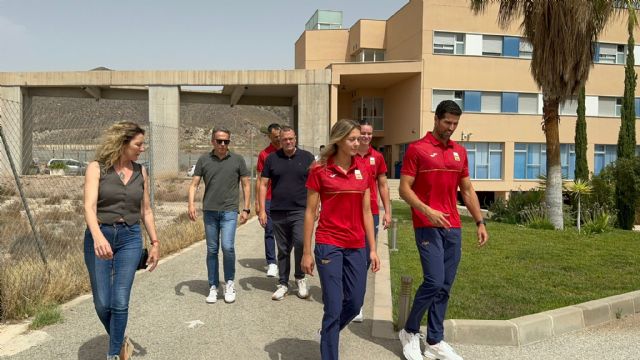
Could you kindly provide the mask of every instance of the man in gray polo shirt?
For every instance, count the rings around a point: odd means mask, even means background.
[[[230,131],[222,128],[217,128],[212,131],[212,139],[213,151],[203,155],[197,161],[189,191],[188,208],[188,213],[191,220],[195,221],[197,216],[194,201],[196,191],[201,179],[204,178],[205,190],[203,201],[204,220],[207,249],[206,263],[207,267],[210,292],[206,299],[206,303],[216,303],[219,284],[218,250],[221,242],[223,255],[223,265],[225,284],[224,298],[227,303],[235,302],[236,294],[234,285],[235,267],[235,237],[236,225],[238,221],[242,224],[247,221],[250,210],[250,175],[243,157],[229,151]],[[239,199],[239,182],[242,183],[244,202],[243,208],[238,219]]]

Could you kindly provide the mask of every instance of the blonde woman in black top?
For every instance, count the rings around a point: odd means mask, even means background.
[[[143,221],[151,242],[147,263],[149,271],[154,271],[159,258],[159,247],[152,210],[150,205],[148,176],[145,168],[135,162],[145,149],[144,140],[145,131],[133,122],[118,122],[107,130],[103,141],[96,152],[96,160],[89,164],[85,175],[84,194],[84,210],[87,227],[85,233],[84,248],[85,262],[89,273],[95,308],[98,316],[109,335],[109,349],[107,355],[107,360],[128,360],[133,351],[133,346],[125,335],[128,316],[128,307],[130,294],[136,270],[141,257],[143,245],[139,220]]]

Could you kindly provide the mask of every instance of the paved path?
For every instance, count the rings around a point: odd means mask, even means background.
[[[236,269],[237,299],[233,305],[220,300],[215,304],[206,304],[204,300],[208,292],[205,263],[205,244],[201,242],[182,254],[162,264],[152,273],[138,273],[131,298],[128,332],[140,353],[134,359],[244,359],[320,359],[319,344],[314,340],[322,315],[321,292],[317,276],[310,279],[310,300],[302,300],[291,294],[282,301],[270,300],[277,281],[265,276],[263,232],[257,221],[253,220],[238,229],[236,240],[237,265]],[[64,322],[42,329],[51,336],[46,342],[8,358],[13,360],[24,359],[76,359],[83,360],[104,359],[108,340],[94,311],[92,301],[86,300],[64,311]],[[365,353],[368,359],[398,359],[400,355],[400,344],[395,340],[374,339],[370,337],[372,321],[366,319],[364,323],[350,325],[341,334],[341,354],[343,359],[361,359]],[[373,291],[368,291],[364,316],[371,317]],[[205,324],[188,329],[188,322],[197,320]]]
[[[322,314],[321,294],[317,277],[310,279],[311,295],[310,300],[300,300],[293,293],[280,303],[269,299],[277,281],[265,276],[263,256],[262,230],[255,220],[246,225],[240,227],[236,238],[237,254],[237,280],[238,296],[235,304],[226,304],[220,300],[215,304],[205,304],[204,299],[208,292],[204,259],[205,247],[202,241],[180,255],[165,262],[153,273],[139,273],[133,290],[128,331],[139,351],[135,359],[244,359],[267,359],[276,360],[319,359],[319,345],[314,340],[315,331],[319,328]],[[640,359],[640,314],[609,324],[519,348],[514,347],[454,345],[465,359]],[[67,308],[64,313],[64,322],[26,336],[26,341],[43,339],[41,343],[7,359],[15,360],[32,359],[74,359],[85,360],[106,358],[107,338],[94,312],[91,300],[84,300]],[[341,333],[341,359],[364,359],[369,360],[402,358],[399,340],[371,338],[372,316],[372,277],[370,274],[365,307],[365,323],[350,325]],[[188,323],[197,320],[204,324],[190,328]]]

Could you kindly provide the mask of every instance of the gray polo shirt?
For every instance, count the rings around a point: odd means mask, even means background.
[[[237,154],[229,152],[225,158],[221,159],[214,155],[213,151],[203,155],[198,160],[194,172],[194,176],[200,176],[204,181],[205,187],[205,191],[203,199],[203,210],[212,211],[238,211],[239,207],[239,182],[241,177],[248,177],[250,175],[243,157]]]

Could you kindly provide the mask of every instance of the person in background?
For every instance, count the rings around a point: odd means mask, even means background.
[[[263,225],[264,229],[265,255],[267,266],[267,277],[274,277],[278,275],[278,267],[276,263],[276,243],[274,238],[272,221],[271,219],[270,210],[272,191],[270,181],[267,185],[265,205],[264,209],[267,217],[266,225]],[[260,198],[261,176],[267,156],[280,148],[280,143],[279,139],[280,131],[280,125],[276,123],[272,123],[267,128],[270,144],[259,153],[257,164],[257,176],[255,190],[255,208],[256,214],[261,214],[261,209]]]
[[[320,159],[321,155],[323,152],[325,148],[325,145],[320,145],[319,150],[319,154],[315,156],[315,161],[321,160]]]
[[[297,296],[305,300],[309,295],[307,280],[301,268],[301,263],[303,248],[303,237],[304,215],[307,197],[306,183],[309,169],[314,162],[314,156],[308,151],[297,148],[295,131],[291,127],[283,126],[280,132],[280,149],[268,156],[265,162],[262,173],[259,196],[262,209],[266,208],[266,195],[270,184],[272,191],[271,211],[278,249],[278,257],[279,279],[276,291],[272,295],[272,300],[283,300],[289,290],[290,262],[290,253],[294,251],[294,276],[297,288]],[[268,226],[268,215],[265,209],[260,211],[259,218],[260,224],[264,227]]]
[[[206,263],[210,290],[208,295],[205,299],[207,303],[217,303],[219,280],[219,265],[218,252],[221,244],[223,255],[223,265],[225,285],[224,294],[225,303],[233,303],[236,299],[236,293],[234,281],[235,275],[235,239],[236,227],[238,220],[242,225],[246,222],[250,213],[250,175],[243,157],[229,151],[230,137],[230,131],[223,128],[215,128],[212,132],[212,141],[213,151],[203,155],[198,159],[188,194],[188,216],[194,222],[197,216],[194,200],[198,185],[204,178],[205,188],[203,203],[205,232],[207,247]],[[242,183],[244,205],[238,219],[239,197],[239,183]]]
[[[133,352],[133,345],[125,334],[128,319],[130,294],[138,264],[141,260],[143,245],[140,223],[141,219],[152,243],[147,261],[148,270],[152,271],[156,268],[159,258],[159,246],[149,194],[149,183],[146,169],[136,162],[145,148],[144,139],[145,131],[135,123],[124,121],[112,125],[107,131],[97,151],[95,160],[88,165],[85,175],[84,194],[84,215],[87,226],[84,239],[84,259],[89,275],[94,305],[98,316],[109,336],[108,360],[128,360]]]
[[[371,144],[373,136],[373,125],[368,121],[365,120],[360,122],[361,135],[360,138],[360,144],[355,158],[361,168],[367,168],[373,178],[371,184],[370,192],[371,198],[371,208],[374,224],[374,232],[377,242],[377,237],[379,220],[378,192],[380,195],[384,209],[384,215],[382,223],[385,230],[391,225],[391,205],[386,175],[387,167],[382,154],[373,148]],[[355,322],[363,322],[364,318],[362,308],[359,314],[352,320]],[[370,266],[369,260],[366,267]]]
[[[360,126],[352,120],[340,120],[331,128],[330,141],[317,164],[310,169],[307,182],[307,202],[304,225],[304,251],[302,261],[302,269],[306,274],[313,275],[314,268],[317,264],[321,285],[324,308],[321,331],[319,330],[321,358],[325,360],[339,359],[339,333],[359,312],[363,303],[366,284],[367,260],[371,261],[372,272],[377,272],[379,268],[370,203],[370,183],[372,179],[367,169],[360,167],[354,157],[358,149],[360,133]],[[321,201],[322,207],[315,235],[315,249],[312,245],[312,236],[316,215]],[[365,238],[369,245],[369,254],[365,249]]]
[[[433,131],[427,133],[425,137],[409,145],[403,160],[399,191],[401,196],[411,207],[417,249],[420,257],[423,274],[423,280],[414,297],[414,301],[404,328],[398,333],[406,360],[423,360],[420,348],[420,323],[428,310],[425,357],[430,359],[463,360],[444,339],[444,320],[449,298],[449,294],[454,281],[461,256],[461,222],[457,207],[457,192],[459,188],[466,207],[476,222],[478,245],[483,246],[488,240],[488,236],[478,199],[469,177],[467,152],[465,148],[450,139],[457,127],[462,111],[454,101],[444,100],[436,107]]]

